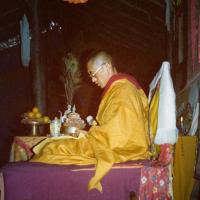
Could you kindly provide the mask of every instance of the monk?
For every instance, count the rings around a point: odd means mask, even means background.
[[[87,133],[77,139],[59,139],[48,142],[40,148],[40,150],[35,152],[36,154],[31,161],[34,162],[40,162],[56,164],[68,164],[85,165],[94,164],[96,168],[95,174],[90,181],[88,186],[89,190],[95,188],[102,192],[102,187],[100,183],[101,179],[108,173],[114,163],[125,162],[129,160],[143,160],[149,158],[148,114],[148,102],[144,92],[136,80],[130,75],[118,73],[113,64],[112,58],[108,53],[101,51],[92,55],[87,62],[87,67],[88,73],[94,83],[103,89],[102,97],[96,118],[97,125],[91,127]]]

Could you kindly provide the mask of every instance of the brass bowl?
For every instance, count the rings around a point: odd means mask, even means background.
[[[74,137],[78,137],[77,129],[78,130],[80,129],[78,127],[68,126],[70,127],[65,127],[64,129],[64,133],[65,135],[69,135]]]

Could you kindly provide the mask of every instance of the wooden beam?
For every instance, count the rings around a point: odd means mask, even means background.
[[[104,22],[105,20],[100,19],[101,20],[96,19],[96,15],[89,15],[88,17],[93,19],[95,21],[90,20],[90,24],[89,25],[87,19],[81,18],[82,14],[83,13],[79,13],[79,15],[72,13],[72,15],[70,15],[69,19],[73,19],[72,22],[68,22],[68,26],[70,23],[74,23],[77,21],[78,24],[75,26],[79,26],[85,31],[89,30],[90,28],[90,32],[96,33],[97,32],[104,32],[104,30],[108,30],[111,31],[110,38],[114,35],[119,35],[127,40],[130,40],[135,42],[138,43],[143,46],[144,45],[153,45],[157,39],[157,41],[165,40],[164,39],[164,34],[155,31],[154,35],[152,37],[152,33],[151,29],[148,35],[149,30],[145,30],[142,32],[133,27],[129,26],[124,23],[120,22],[122,21],[117,21],[115,25],[112,21],[110,21],[106,20],[106,24]]]
[[[0,26],[0,36],[2,32],[8,32],[9,34],[10,30],[10,29],[14,28],[19,27],[19,20],[17,23],[15,20],[15,22],[7,24],[5,24],[2,26]]]
[[[136,11],[140,12],[138,14],[140,15],[142,13],[146,15],[148,19],[149,17],[156,20],[157,20],[161,22],[163,22],[163,17],[162,17],[163,15],[160,16],[160,11],[159,13],[157,8],[153,5],[153,6],[149,4],[152,4],[147,1],[145,1],[145,7],[141,0],[140,1],[136,1],[135,4],[133,1],[123,0],[119,0],[117,1],[121,3],[122,4],[123,4],[129,8],[130,8],[134,9],[134,13],[136,13]],[[163,13],[163,9],[162,9],[159,7],[162,13]],[[154,7],[154,10],[150,10],[150,8],[151,8]],[[151,11],[153,12],[150,12]]]
[[[135,35],[135,36],[146,43],[149,43],[155,40],[155,36],[157,33],[157,39],[163,38],[162,37],[162,33],[164,32],[154,32],[154,30],[144,29],[143,30],[139,29],[133,25],[132,27],[130,24],[127,24],[127,25],[119,21],[118,23],[114,24],[111,26],[109,22],[104,24],[103,22],[98,23],[103,27],[110,29],[113,29],[113,33],[117,34],[119,32],[123,31],[123,32]]]
[[[158,37],[160,38],[159,34],[162,35],[164,30],[164,26],[156,26],[156,24],[150,24],[147,26],[142,25],[137,23],[135,23],[135,21],[131,19],[132,20],[128,20],[125,18],[121,17],[120,19],[118,15],[115,15],[117,14],[110,16],[112,15],[103,14],[101,15],[95,11],[91,10],[88,10],[87,13],[92,13],[87,17],[90,18],[95,19],[95,24],[98,24],[98,22],[105,22],[105,24],[111,24],[111,28],[115,26],[119,28],[119,30],[122,29],[126,29],[126,31],[131,31],[135,33],[135,34],[142,35],[142,37],[146,38],[146,40],[153,40],[155,39],[155,35],[152,35],[153,34],[155,33],[157,38]],[[81,16],[83,16],[86,11],[80,9],[80,10],[76,12],[81,21]],[[152,36],[147,35],[148,32],[151,33]],[[74,17],[71,19],[74,19],[75,16],[73,12],[72,16],[73,15]],[[145,36],[141,34],[145,32]],[[84,19],[87,20],[87,19],[88,18]],[[82,18],[83,21],[83,17]]]
[[[137,44],[143,48],[147,48],[145,47],[149,46],[150,42],[143,42],[145,41],[139,38],[138,39],[138,35],[134,35],[134,33],[132,32],[123,31],[119,31],[117,28],[113,27],[106,26],[103,24],[101,25],[105,27],[100,31],[98,31],[98,27],[95,26],[96,32],[107,33],[111,34],[109,36],[109,38],[115,37],[114,38],[116,37],[120,42],[120,40],[124,40],[128,41],[133,42],[136,44]]]
[[[92,9],[86,8],[85,10],[81,9],[80,8],[80,12],[82,12],[82,17],[84,14],[84,12],[91,13],[92,17],[93,15],[103,20],[106,22],[107,20],[111,20],[117,23],[120,22],[133,24],[138,29],[145,30],[145,32],[148,28],[151,32],[155,29],[156,31],[160,31],[164,26],[165,28],[164,22],[159,21],[155,20],[150,20],[148,15],[142,19],[142,17],[138,14],[136,15],[133,11],[129,10],[124,10],[124,12],[117,9],[110,7],[107,5],[103,5],[103,8],[99,7],[99,9]],[[101,12],[98,11],[101,10]]]
[[[6,8],[7,9],[5,12],[5,9],[2,9],[0,7],[0,18],[7,17],[9,15],[10,15],[14,16],[16,12],[18,12],[25,8],[24,5],[18,5],[18,7],[11,8],[13,7],[9,8],[10,7]]]
[[[114,10],[121,10],[125,12],[126,13],[133,13],[135,17],[145,22],[150,22],[153,20],[155,20],[159,22],[163,22],[164,20],[165,14],[165,10],[160,7],[155,5],[156,4],[151,3],[147,0],[140,0],[135,2],[126,0],[116,0],[114,3],[109,1],[101,0],[101,2],[99,2],[99,6],[106,6],[107,8],[109,7]]]
[[[119,38],[119,36],[116,36],[110,37],[110,34],[108,33],[104,33],[98,32],[97,35],[103,39],[103,40],[108,41],[109,44],[113,45],[120,46],[130,49],[133,49],[131,50],[135,49],[135,50],[140,52],[144,54],[145,53],[147,52],[145,51],[147,50],[144,50],[148,48],[143,48],[139,45],[137,45],[134,43],[127,43],[127,41]]]
[[[164,0],[149,0],[150,2],[164,9],[165,5],[165,4],[164,2],[163,4]],[[146,1],[147,0],[145,0],[145,1]]]

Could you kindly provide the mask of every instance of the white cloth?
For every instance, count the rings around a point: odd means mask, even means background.
[[[22,65],[27,67],[28,65],[29,67],[30,57],[30,39],[29,34],[30,36],[29,29],[29,25],[28,20],[25,14],[20,21],[20,26],[21,42],[21,55]]]
[[[193,113],[192,122],[191,127],[189,133],[189,135],[194,136],[195,135],[198,128],[199,113],[199,103],[196,103],[196,106],[194,106]]]
[[[199,101],[199,80],[194,81],[190,86],[189,91],[189,98],[188,100],[193,109],[194,109],[194,108]]]
[[[149,103],[152,97],[152,92],[156,87],[159,81],[160,81],[159,97],[158,118],[158,122],[156,134],[154,143],[157,144],[164,144],[168,143],[171,144],[175,144],[177,140],[178,134],[178,130],[176,127],[176,111],[175,94],[172,79],[170,73],[170,66],[169,62],[165,61],[166,62],[163,62],[161,67],[159,71],[154,78],[150,85],[149,99]]]

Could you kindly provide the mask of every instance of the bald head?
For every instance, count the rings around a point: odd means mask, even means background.
[[[112,58],[109,54],[104,51],[100,51],[92,55],[91,56],[88,61],[87,64],[88,73],[89,73],[91,78],[93,79],[91,80],[99,86],[103,88],[112,75],[116,73],[116,69],[113,67]]]
[[[109,54],[104,51],[99,51],[101,52],[98,52],[92,55],[88,61],[88,65],[92,66],[93,68],[97,68],[105,63],[109,63],[112,67],[112,58]]]

